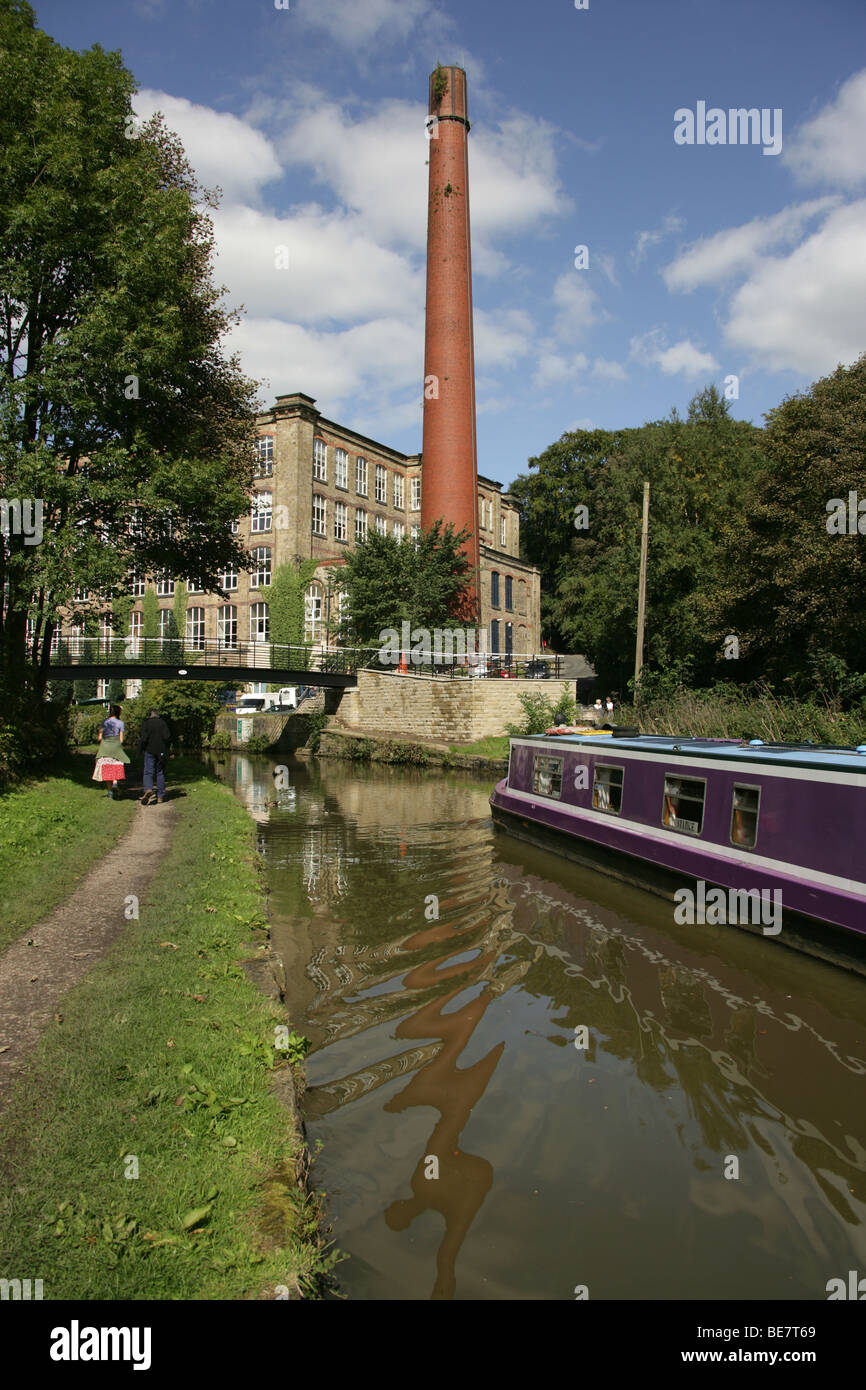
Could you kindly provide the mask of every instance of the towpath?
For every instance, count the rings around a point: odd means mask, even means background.
[[[9,946],[0,957],[0,1109],[10,1089],[26,1071],[29,1054],[43,1031],[56,1016],[62,1021],[62,997],[98,961],[121,933],[136,928],[136,921],[125,919],[125,903],[130,894],[141,899],[160,867],[170,845],[177,809],[172,798],[160,805],[139,807],[128,832],[105,856],[96,863],[68,897],[50,915]]]

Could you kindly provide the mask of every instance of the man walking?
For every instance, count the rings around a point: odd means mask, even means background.
[[[165,763],[171,740],[171,734],[167,723],[159,715],[157,709],[151,709],[148,717],[141,726],[138,750],[144,754],[143,794],[140,805],[148,805],[154,800],[154,777],[156,781],[156,798],[159,804],[163,803],[165,796]]]

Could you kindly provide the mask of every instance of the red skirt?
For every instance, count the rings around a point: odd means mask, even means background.
[[[97,760],[92,779],[100,782],[125,780],[125,765],[107,758]]]

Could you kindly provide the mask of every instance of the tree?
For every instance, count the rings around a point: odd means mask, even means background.
[[[807,392],[787,398],[767,415],[766,438],[767,465],[730,515],[725,534],[728,562],[709,613],[717,638],[726,632],[739,635],[743,674],[767,677],[778,684],[789,678],[810,684],[818,667],[826,667],[828,655],[855,673],[866,672],[866,473],[866,354],[850,367],[843,367],[813,384]]]
[[[140,695],[124,704],[124,719],[127,724],[127,742],[131,744],[138,736],[138,730],[152,707],[169,721],[178,739],[189,746],[198,746],[212,730],[215,718],[221,708],[221,688],[217,682],[176,680],[172,681],[145,680]]]
[[[274,569],[268,594],[270,639],[272,644],[272,663],[276,666],[285,663],[285,655],[276,649],[283,646],[305,646],[305,616],[305,593],[317,567],[317,561],[313,559],[303,560],[297,556],[295,563],[285,562]]]
[[[219,342],[238,317],[221,307],[222,290],[211,283],[213,229],[204,209],[216,199],[199,187],[178,142],[158,116],[136,131],[130,105],[136,83],[115,52],[66,50],[37,28],[26,0],[0,0],[0,149],[0,495],[42,503],[43,543],[29,544],[23,532],[6,535],[0,548],[0,685],[13,688],[24,680],[37,695],[45,682],[51,634],[77,583],[90,588],[92,613],[126,592],[129,570],[200,579],[208,589],[222,593],[218,574],[232,562],[243,569],[248,559],[229,525],[245,507],[252,484],[255,386],[241,375],[236,357],[224,359]],[[36,624],[29,662],[25,634],[27,617]]]
[[[338,577],[339,588],[347,596],[348,614],[339,633],[343,640],[366,646],[377,644],[384,629],[400,629],[404,620],[416,628],[443,628],[461,625],[459,615],[464,609],[473,580],[472,563],[461,548],[470,533],[436,521],[427,531],[421,530],[417,541],[372,532],[349,553]]]
[[[147,584],[142,600],[142,632],[141,659],[145,662],[154,660],[154,656],[158,649],[156,642],[160,635],[160,610],[156,594],[152,584]]]

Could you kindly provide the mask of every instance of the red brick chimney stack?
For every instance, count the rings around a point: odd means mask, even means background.
[[[425,529],[440,518],[472,533],[465,547],[475,572],[471,610],[463,615],[465,621],[476,622],[479,579],[474,353],[468,183],[468,115],[466,73],[461,67],[439,67],[430,75],[428,108],[430,117],[424,415],[422,453],[423,476],[421,522]]]

